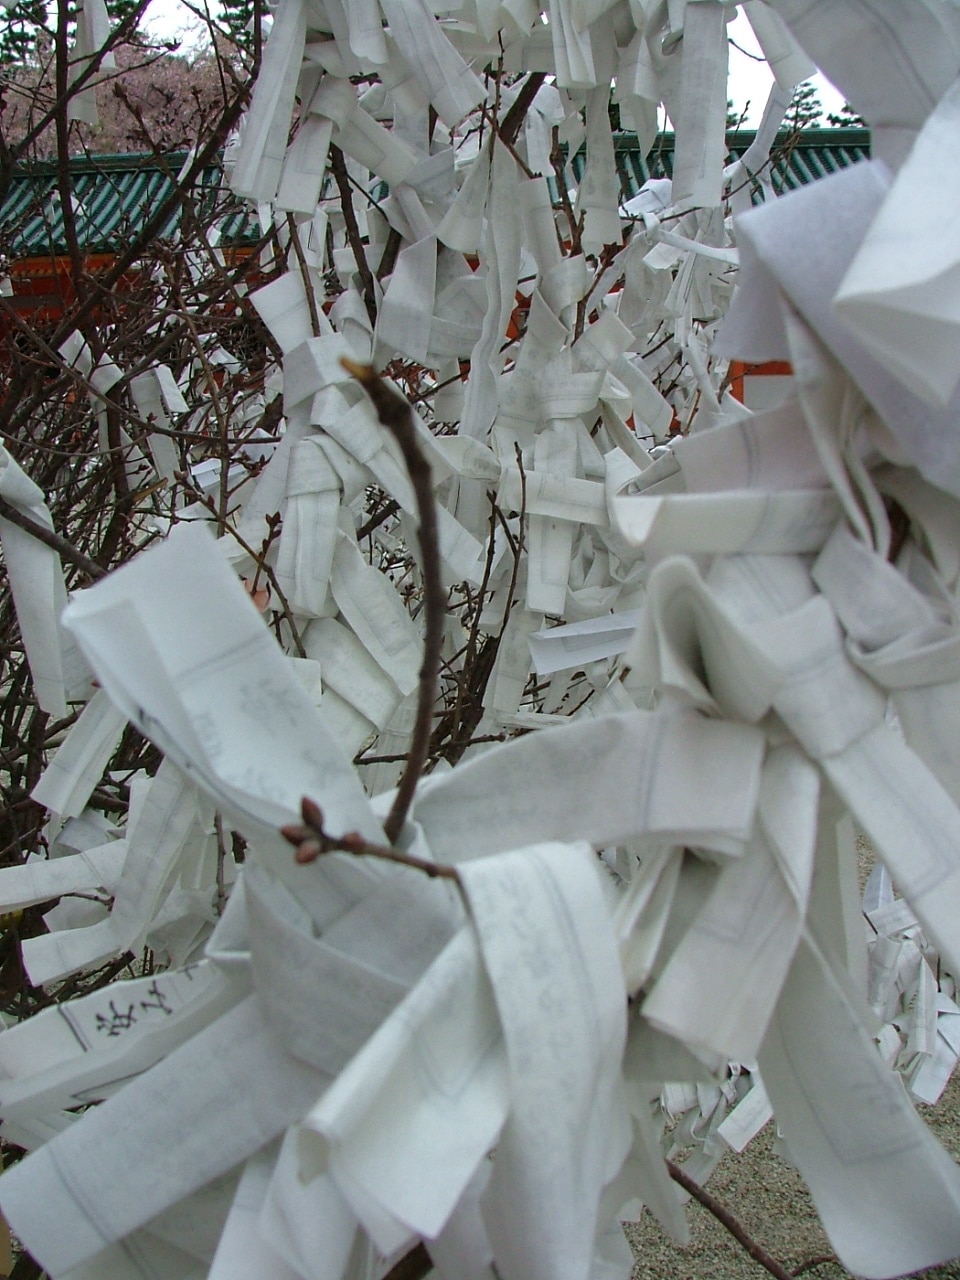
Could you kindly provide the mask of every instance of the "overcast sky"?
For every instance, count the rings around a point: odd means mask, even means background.
[[[730,47],[730,75],[728,95],[733,101],[739,112],[749,100],[750,106],[746,119],[747,124],[756,125],[759,121],[773,78],[765,61],[757,61],[749,56],[760,52],[751,28],[745,17],[740,12],[727,29],[731,39],[747,53],[742,53],[735,47]],[[826,113],[839,111],[845,99],[824,76],[818,75],[812,79]]]

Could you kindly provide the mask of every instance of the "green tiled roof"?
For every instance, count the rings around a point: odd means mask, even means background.
[[[162,203],[187,158],[184,152],[163,157],[132,155],[89,157],[70,160],[80,245],[90,252],[111,251],[128,242]],[[45,161],[24,165],[14,173],[0,208],[0,253],[15,258],[61,254],[66,252],[55,162]],[[845,167],[869,155],[869,132],[864,129],[805,130],[799,137],[782,134],[774,148],[771,175],[775,189],[790,189]],[[201,218],[220,220],[221,243],[234,246],[256,240],[259,228],[247,209],[221,189],[221,167],[213,165],[203,171],[197,184]],[[672,177],[674,134],[661,134],[647,157],[641,155],[634,133],[615,134],[615,154],[624,199],[636,194],[648,177]],[[731,157],[743,153],[754,139],[754,131],[740,130],[726,137]],[[182,216],[179,207],[169,218],[161,233],[165,237],[175,237]],[[572,161],[577,178],[582,174],[585,157],[582,151]]]
[[[71,159],[70,166],[77,233],[82,247],[89,252],[111,252],[131,240],[163,203],[188,157],[182,152],[159,157],[152,155],[110,155]],[[53,255],[67,252],[55,161],[38,161],[23,165],[14,173],[0,208],[0,251],[12,258]],[[195,190],[202,219],[219,218],[223,243],[235,244],[256,238],[248,213],[231,195],[220,191],[221,167],[213,164],[200,173]],[[182,212],[179,204],[163,226],[160,237],[173,238],[179,228]]]
[[[798,134],[780,133],[771,152],[770,177],[775,191],[794,189],[870,156],[870,136],[868,128],[837,128],[832,129],[807,129]],[[648,178],[673,177],[674,133],[661,133],[647,157],[641,155],[635,134],[623,132],[615,135],[615,156],[624,201],[634,196]],[[753,130],[738,130],[727,135],[728,159],[742,156],[757,136]],[[582,175],[586,157],[581,150],[574,158],[573,169],[578,180]]]

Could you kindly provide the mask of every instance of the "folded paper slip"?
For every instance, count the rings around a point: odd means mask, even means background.
[[[598,847],[647,836],[660,841],[703,846],[734,855],[740,852],[753,826],[765,741],[763,733],[746,725],[711,720],[694,715],[636,711],[545,730],[491,750],[427,784],[414,809],[437,860],[457,862],[549,838],[587,840]],[[710,780],[709,785],[690,787],[690,778]],[[525,778],[523,792],[516,792],[515,779]],[[583,770],[584,759],[592,762],[590,770]],[[499,798],[491,808],[490,796]]]
[[[59,1277],[237,1164],[278,1134],[308,1109],[328,1079],[319,1072],[285,1053],[265,1023],[254,998],[250,997],[118,1093],[0,1177],[0,1208],[30,1252],[53,1277]]]
[[[77,595],[64,614],[64,625],[75,635],[108,695],[125,714],[248,832],[273,836],[280,825],[297,819],[302,795],[321,797],[332,830],[360,830],[373,839],[382,838],[357,778],[325,728],[319,714],[209,533],[197,523],[177,525],[166,540],[92,588]]]

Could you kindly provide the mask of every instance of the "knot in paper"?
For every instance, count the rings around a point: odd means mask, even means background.
[[[840,525],[813,566],[812,577],[830,601],[847,634],[847,650],[853,662],[883,688],[898,689],[960,681],[960,625],[955,604],[930,563],[915,549],[903,558],[910,578],[856,539],[850,531]]]
[[[291,1055],[335,1076],[386,1019],[451,935],[459,912],[451,908],[449,894],[415,873],[405,872],[368,881],[367,892],[317,937],[310,916],[290,891],[259,868],[250,867],[245,882],[252,974],[263,1014]],[[407,919],[413,938],[406,942],[387,926],[390,917]],[[307,868],[303,875],[314,874],[316,868]]]
[[[750,629],[750,637],[778,670],[781,682],[772,700],[775,709],[810,756],[818,760],[841,753],[869,731],[883,723],[886,697],[873,683],[853,667],[845,651],[842,631],[828,602],[818,595],[796,610]]]

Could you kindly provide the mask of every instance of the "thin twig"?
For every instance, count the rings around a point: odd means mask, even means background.
[[[450,718],[454,729],[460,726],[464,700],[469,685],[465,674],[474,668],[476,659],[480,624],[494,559],[496,522],[496,504],[492,494],[488,494],[491,505],[490,525],[483,574],[477,595],[467,642],[464,651],[463,673],[465,678],[458,682],[457,696]],[[464,583],[464,588],[469,597],[469,590]],[[435,740],[439,735],[436,731],[434,735]],[[455,740],[451,737],[450,746]]]
[[[37,522],[0,497],[0,516],[58,552],[63,558],[82,570],[91,578],[98,579],[105,576],[106,570],[75,547],[59,534]]]
[[[452,738],[445,744],[447,748],[464,749],[470,746],[496,742],[501,743],[507,740],[506,734],[486,734],[462,739]],[[366,765],[392,763],[401,763],[407,760],[407,752],[401,753],[365,756],[361,755],[354,757],[353,763],[357,765]]]
[[[430,466],[418,443],[410,405],[387,386],[371,366],[344,359],[340,362],[366,389],[377,411],[379,420],[396,439],[408,470],[417,502],[424,594],[425,629],[423,658],[419,678],[417,711],[408,760],[384,829],[392,844],[398,838],[429,752],[434,706],[437,695],[445,609],[445,595],[442,582],[438,533]]]
[[[503,619],[498,639],[502,640],[512,611],[519,572],[520,563],[524,548],[527,495],[526,476],[519,443],[515,442],[514,447],[520,477],[521,497],[521,506],[519,514],[517,545],[513,548],[513,565]]]
[[[218,810],[214,816],[214,826],[217,843],[216,890],[215,910],[218,917],[222,915],[227,897],[225,886],[225,870],[226,848],[222,816]]]
[[[104,274],[95,281],[96,289],[88,291],[83,301],[67,313],[49,340],[51,346],[58,348],[74,330],[82,332],[93,314],[98,300],[108,295],[147,247],[154,242],[173,214],[191,193],[195,181],[215,158],[227,133],[239,117],[245,96],[245,90],[225,109],[205,146],[196,154],[187,173],[156,207],[138,232],[116,257]],[[6,393],[0,403],[0,427],[12,438],[18,438],[18,429],[43,403],[50,389],[43,387],[26,401],[22,400],[22,387],[18,378],[10,379]]]
[[[795,1280],[795,1276],[786,1270],[747,1234],[736,1218],[710,1194],[672,1162],[667,1161],[669,1175],[712,1213],[734,1236],[748,1254],[778,1280]],[[433,1266],[432,1261],[423,1244],[419,1243],[402,1258],[386,1276],[384,1280],[422,1280]],[[805,1264],[804,1270],[835,1259],[824,1256]]]
[[[400,508],[399,503],[392,499],[387,502],[361,526],[356,531],[357,542],[361,542],[391,517],[399,512]]]
[[[394,269],[402,242],[402,235],[392,226],[387,238],[382,256],[376,272],[377,281],[382,281],[391,274]]]
[[[298,864],[307,865],[327,853],[340,851],[359,856],[370,856],[414,869],[432,878],[451,879],[459,885],[459,877],[454,867],[429,861],[385,845],[368,841],[357,831],[348,832],[341,836],[332,836],[325,830],[323,813],[319,806],[307,796],[301,802],[302,824],[290,824],[281,828],[281,834],[296,850],[295,858]]]
[[[810,1258],[797,1267],[793,1273],[793,1277],[799,1277],[821,1266],[828,1265],[839,1265],[839,1260],[835,1254],[829,1253],[820,1255]]]
[[[57,22],[55,35],[56,65],[55,75],[58,104],[55,119],[57,146],[57,189],[60,200],[62,221],[71,267],[71,275],[76,297],[82,298],[83,259],[77,235],[76,220],[73,203],[69,148],[69,75],[68,26],[70,15],[67,0],[59,0],[57,8]]]
[[[368,263],[353,204],[350,182],[343,153],[335,144],[331,144],[329,154],[330,168],[338,187],[348,243],[352,249],[363,288],[364,303],[372,326],[376,324],[377,313],[375,282]]]
[[[554,125],[552,132],[552,146],[549,158],[555,174],[561,205],[570,229],[570,255],[575,256],[581,252],[582,222],[576,219],[570,200],[566,182],[565,169],[566,160],[559,139],[559,127]]]
[[[126,41],[128,36],[133,33],[151,0],[138,0],[137,5],[111,30],[103,44],[83,60],[83,65],[74,77],[64,88],[62,95],[58,91],[56,99],[18,140],[14,146],[6,149],[6,163],[0,171],[0,200],[5,196],[17,164],[26,156],[30,147],[55,119],[57,114],[66,107],[68,102],[84,88],[97,82],[103,61],[113,49]]]
[[[667,1160],[667,1167],[670,1177],[714,1216],[737,1241],[748,1254],[752,1258],[778,1280],[795,1280],[794,1276],[789,1272],[758,1243],[750,1236],[736,1217],[719,1201],[691,1177],[677,1163]]]
[[[545,81],[546,72],[534,72],[529,75],[513,103],[504,116],[499,128],[499,135],[502,141],[511,146],[516,142],[523,123],[537,93]]]
[[[291,636],[299,657],[303,658],[307,656],[301,635],[294,619],[293,613],[273,569],[265,560],[264,553],[258,554],[228,520],[223,533],[232,537],[254,562],[257,567],[256,574],[263,573],[275,593],[280,606],[280,610],[290,629]],[[215,516],[218,510],[212,500],[201,492],[197,491],[194,495],[195,500]]]
[[[220,442],[220,480],[217,507],[217,520],[218,534],[222,535],[227,527],[228,493],[228,479],[231,461],[229,446],[229,419],[221,400],[220,392],[215,375],[194,320],[188,309],[184,307],[182,319],[192,342],[194,352],[203,372],[210,404],[217,422]],[[181,302],[176,284],[171,279],[171,287]]]
[[[310,317],[313,336],[319,336],[321,332],[319,317],[313,284],[299,236],[299,229],[294,215],[290,212],[287,216],[287,223],[293,249],[301,276]]]

